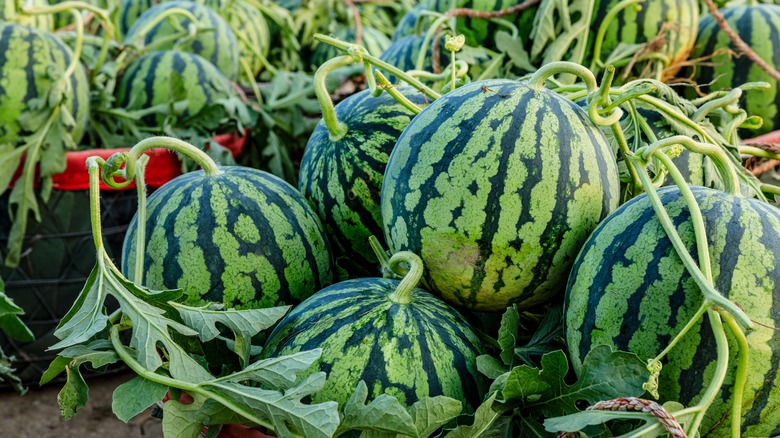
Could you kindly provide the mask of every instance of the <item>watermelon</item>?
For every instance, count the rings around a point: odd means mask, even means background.
[[[116,25],[118,37],[122,37],[126,35],[132,26],[143,13],[155,5],[161,2],[160,0],[120,0],[116,21]]]
[[[337,401],[342,408],[361,379],[367,383],[370,400],[385,393],[396,397],[404,406],[410,406],[422,397],[443,395],[462,401],[465,411],[472,412],[480,404],[486,388],[476,365],[476,357],[482,354],[479,339],[464,318],[454,309],[420,288],[415,287],[416,281],[405,284],[398,280],[378,278],[361,278],[338,283],[320,291],[296,307],[282,320],[269,337],[260,358],[268,358],[319,348],[323,350],[321,358],[309,369],[308,374],[323,370],[329,375],[324,387],[312,395],[312,402]]]
[[[364,26],[362,29],[362,46],[367,49],[369,54],[375,56],[380,56],[391,44],[390,40],[382,32],[370,27]],[[340,50],[326,43],[320,42],[316,44],[311,56],[311,63],[313,68],[316,69],[325,62],[330,59],[343,54]],[[333,36],[340,40],[351,43],[355,42],[355,28],[340,28]]]
[[[777,81],[746,56],[735,57],[730,55],[731,51],[738,52],[735,46],[709,14],[700,20],[695,46],[691,55],[692,59],[715,55],[705,63],[697,64],[693,79],[700,84],[705,92],[734,88],[747,82],[764,81],[770,84],[770,90],[750,90],[745,92],[740,106],[746,109],[749,115],[757,115],[763,117],[763,124],[760,129],[749,131],[740,129],[740,133],[748,138],[780,129],[780,96],[778,92]],[[758,56],[776,69],[780,68],[780,51],[776,50],[775,42],[780,43],[780,6],[769,4],[762,4],[751,6],[738,6],[721,10],[726,21],[745,43],[753,49]],[[689,99],[695,97],[695,93],[692,89],[688,94]]]
[[[128,228],[122,252],[122,271],[129,279],[153,289],[181,288],[186,295],[186,303],[196,305],[214,301],[235,308],[254,308],[299,303],[330,282],[332,277],[330,250],[319,220],[297,190],[282,180],[266,172],[232,165],[223,169],[220,175],[206,175],[201,171],[187,173],[172,180],[153,193],[148,200],[143,278],[135,278],[136,248],[135,242],[139,217],[135,215]]]
[[[522,2],[522,0],[456,0],[453,5],[452,0],[433,0],[420,3],[403,16],[396,27],[393,37],[393,42],[409,35],[418,35],[427,31],[434,21],[432,17],[424,18],[421,13],[427,10],[432,12],[445,13],[452,8],[465,8],[489,12],[510,8]],[[496,32],[500,31],[511,32],[505,26],[501,26],[490,20],[482,18],[459,17],[456,22],[456,34],[463,34],[466,38],[466,44],[473,47],[481,46],[495,51],[496,47],[494,39]],[[515,25],[523,42],[529,41],[537,6],[532,6],[517,14],[508,15],[499,18]]]
[[[0,101],[0,144],[16,144],[23,136],[31,134],[20,125],[19,118],[33,110],[31,106],[35,99],[44,98],[53,86],[50,69],[54,69],[62,75],[71,63],[73,56],[72,51],[54,35],[32,27],[9,23],[0,23]],[[89,91],[86,73],[80,63],[69,79],[70,90],[66,92],[65,104],[76,122],[69,134],[75,143],[79,142],[85,130],[89,114]]]
[[[17,24],[34,27],[42,31],[51,32],[54,28],[54,21],[51,14],[31,15],[22,15],[17,9],[16,13],[18,14],[14,22]],[[0,22],[6,21],[7,13],[5,9],[11,5],[11,0],[5,0],[0,8]],[[48,0],[29,0],[28,5],[36,7],[44,7],[49,6]]]
[[[162,51],[149,53],[132,62],[123,73],[116,91],[116,100],[119,106],[129,111],[140,110],[167,103],[172,99],[171,75],[176,72],[182,81],[188,104],[182,113],[177,115],[179,121],[196,114],[209,104],[214,104],[220,99],[227,99],[234,95],[234,91],[227,80],[216,67],[198,55],[177,51]],[[167,115],[167,110],[161,113],[145,115],[140,121],[147,126],[162,126]]]
[[[324,121],[320,121],[309,140],[301,162],[299,181],[299,189],[321,218],[335,250],[349,262],[362,264],[376,263],[377,259],[367,240],[372,235],[382,238],[380,198],[383,175],[388,158],[398,138],[415,115],[388,94],[384,93],[378,97],[372,97],[367,89],[340,102],[335,108],[337,118],[348,130],[340,139],[332,139]],[[403,87],[398,90],[416,104],[425,104],[425,97],[410,87]]]
[[[600,59],[607,60],[611,52],[620,44],[644,44],[655,40],[664,28],[664,45],[659,51],[669,57],[671,66],[687,59],[696,38],[696,29],[699,17],[699,2],[695,0],[644,0],[636,4],[625,8],[616,15],[608,25],[601,50]],[[607,15],[621,0],[597,0],[591,22],[591,41],[595,40],[595,36]],[[674,74],[678,69],[673,69],[667,74]]]
[[[565,299],[565,334],[574,370],[579,374],[585,354],[594,346],[605,344],[621,350],[634,352],[644,360],[656,357],[688,322],[702,303],[702,295],[671,244],[646,195],[640,195],[622,206],[604,221],[589,238],[572,268]],[[780,210],[758,200],[736,197],[709,188],[691,187],[705,221],[715,287],[732,301],[740,304],[751,319],[773,327],[780,327],[780,308],[775,303],[780,297]],[[780,428],[780,332],[759,327],[748,335],[750,365],[742,412],[743,436],[778,436]],[[664,359],[659,391],[662,401],[673,400],[688,406],[698,402],[709,383],[716,363],[715,341],[706,315]],[[724,386],[702,423],[702,437],[730,437],[730,409],[736,364],[737,346],[729,332],[730,366]],[[694,260],[698,260],[690,214],[679,189],[675,186],[660,189],[658,193],[683,241]]]
[[[386,167],[381,198],[381,209],[385,236],[392,252],[405,250],[420,254],[425,264],[427,284],[448,303],[480,311],[500,311],[513,303],[524,309],[543,303],[564,290],[566,276],[582,244],[599,222],[618,206],[619,186],[617,166],[605,136],[576,104],[542,87],[532,88],[522,82],[507,80],[489,80],[470,83],[441,97],[415,117],[398,140]]]
[[[144,46],[154,44],[154,50],[164,50],[175,49],[198,54],[213,64],[230,80],[236,80],[239,72],[239,47],[237,38],[227,22],[212,9],[194,2],[186,1],[171,1],[154,6],[143,13],[133,24],[125,36],[125,44],[130,45],[142,42]],[[198,25],[212,30],[201,33],[193,39],[182,44],[176,44],[175,40],[160,45],[158,41],[179,32],[171,25],[171,20],[178,20],[182,27],[186,29],[190,24],[190,20],[179,15],[165,19],[148,29],[143,36],[139,34],[152,22],[156,20],[157,16],[173,8],[179,8],[191,12],[198,20]]]
[[[268,24],[263,14],[249,2],[245,0],[207,0],[205,4],[219,13],[229,24],[235,35],[240,36],[238,39],[240,58],[249,66],[253,76],[248,78],[242,67],[240,71],[241,83],[247,83],[254,80],[254,76],[260,73],[263,67],[262,60],[255,55],[255,50],[264,56],[267,56],[270,48],[271,40]]]

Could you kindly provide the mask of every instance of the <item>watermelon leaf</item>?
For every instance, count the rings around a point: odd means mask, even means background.
[[[531,366],[538,364],[538,358],[559,348],[563,347],[563,332],[562,317],[563,311],[561,305],[548,307],[544,317],[539,326],[525,346],[518,347],[514,348],[514,354],[525,364]]]
[[[491,396],[478,407],[474,415],[474,419],[472,425],[463,425],[459,426],[445,435],[445,438],[467,438],[484,437],[498,419],[502,414],[504,410],[496,410],[494,406],[498,392],[494,392]]]
[[[287,389],[296,383],[299,375],[310,367],[321,355],[321,349],[315,349],[296,353],[284,356],[260,360],[255,362],[243,370],[218,379],[233,382],[238,382],[244,380],[250,380],[265,383],[277,389]]]
[[[66,421],[71,419],[75,415],[77,411],[85,406],[88,400],[88,387],[81,374],[78,365],[74,366],[66,365],[67,379],[66,383],[58,395],[57,399],[62,419]]]
[[[127,422],[141,413],[156,402],[162,400],[168,390],[167,386],[148,380],[140,376],[134,378],[118,386],[114,391],[112,398],[112,410],[119,419],[127,423]]]
[[[338,430],[339,435],[349,430],[355,430],[390,433],[398,433],[418,437],[418,430],[412,417],[396,398],[386,394],[381,394],[368,404],[366,402],[368,395],[368,390],[365,381],[360,380],[354,392],[344,407],[344,418]]]
[[[632,353],[614,351],[608,346],[599,345],[593,348],[586,357],[580,377],[574,385],[568,385],[564,379],[569,370],[568,360],[561,350],[546,354],[542,358],[542,368],[538,370],[523,365],[512,370],[501,393],[505,400],[521,404],[528,410],[537,410],[545,417],[555,417],[578,412],[577,402],[583,401],[593,404],[600,401],[622,397],[641,396],[644,392],[643,385],[650,376],[646,365],[638,356]]]
[[[426,438],[430,436],[440,428],[459,415],[462,410],[462,402],[445,396],[437,396],[435,397],[426,397],[421,399],[416,402],[409,408],[409,412],[412,418],[420,438]]]
[[[518,331],[520,327],[519,314],[515,305],[507,309],[502,318],[498,336],[498,342],[501,349],[500,357],[504,364],[511,366],[514,358],[514,350],[517,340]]]
[[[34,335],[18,317],[24,314],[23,309],[16,305],[11,298],[4,294],[3,289],[3,283],[0,278],[0,331],[6,334],[12,338],[24,342],[30,342],[34,340]]]
[[[177,310],[185,325],[196,330],[201,341],[206,342],[216,338],[220,333],[217,323],[224,325],[236,334],[251,337],[271,327],[283,317],[292,306],[243,310],[225,309],[211,306],[195,307],[169,302]]]

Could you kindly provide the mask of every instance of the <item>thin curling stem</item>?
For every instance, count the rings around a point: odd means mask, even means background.
[[[147,204],[147,197],[145,181],[145,171],[149,159],[148,155],[142,155],[138,160],[136,164],[135,178],[138,204],[137,217],[135,247],[135,253],[136,257],[135,264],[135,269],[133,281],[137,284],[143,284],[144,261],[145,257]]]
[[[649,146],[638,151],[645,160],[660,149],[670,146],[677,145],[681,145],[691,151],[708,156],[716,167],[720,176],[723,180],[727,193],[737,196],[739,196],[740,188],[737,175],[727,156],[723,149],[718,146],[710,144],[698,142],[689,137],[681,135],[676,135],[659,140]]]
[[[390,294],[389,299],[395,303],[400,304],[407,304],[411,302],[411,292],[418,285],[423,273],[423,261],[415,254],[408,251],[403,251],[393,255],[389,261],[389,266],[392,271],[398,271],[398,265],[403,262],[407,262],[410,267],[409,271],[403,278],[393,293]]]
[[[697,109],[691,118],[692,121],[697,122],[701,122],[713,111],[719,108],[724,108],[739,101],[742,95],[742,91],[740,88],[736,88],[731,90],[724,96],[707,102]]]
[[[330,141],[337,141],[347,134],[348,129],[346,125],[338,121],[333,103],[327,89],[325,82],[328,74],[338,68],[352,65],[355,61],[353,57],[348,55],[344,55],[329,60],[322,64],[315,73],[314,78],[314,90],[321,108],[324,123],[329,132]]]
[[[644,0],[623,0],[610,9],[609,13],[605,17],[598,29],[595,39],[592,60],[590,67],[591,71],[599,67],[602,47],[606,32],[611,23],[618,14],[628,7],[641,2]]]
[[[175,7],[166,10],[152,18],[136,35],[136,41],[131,41],[130,45],[138,45],[138,40],[142,41],[146,34],[158,24],[172,16],[179,15],[189,19],[191,23],[197,23],[198,19],[189,10],[179,7]]]
[[[633,161],[636,166],[643,170],[638,173],[650,202],[658,218],[678,255],[689,273],[700,289],[705,301],[723,308],[732,313],[741,325],[750,329],[756,328],[754,323],[750,319],[740,308],[718,292],[708,281],[694,261],[680,237],[659,196],[653,186],[649,176],[644,169],[644,160],[636,154],[630,154],[626,158]]]
[[[74,18],[77,37],[75,43],[75,47],[73,51],[73,56],[70,64],[64,74],[65,79],[66,78],[70,77],[80,65],[80,60],[84,39],[84,24],[81,15],[75,10],[70,10],[70,12]]]
[[[218,166],[208,154],[194,146],[182,140],[171,137],[158,136],[145,139],[137,143],[129,152],[120,154],[125,154],[124,156],[115,154],[125,165],[124,170],[117,170],[103,175],[104,182],[110,186],[116,188],[123,188],[130,184],[135,177],[135,166],[140,156],[145,152],[151,149],[160,148],[168,149],[182,154],[190,158],[203,169],[204,173],[208,176],[216,176],[222,173]],[[119,182],[114,179],[117,175],[123,178],[125,182]]]
[[[415,114],[419,114],[422,110],[421,108],[412,102],[396,89],[386,78],[379,70],[376,73],[379,84],[378,88],[386,91],[398,102],[406,108]]]
[[[412,77],[402,70],[371,55],[365,50],[361,50],[361,56],[363,60],[378,68],[395,76],[425,94],[429,99],[434,100],[438,99],[441,95],[418,80]],[[315,34],[314,38],[319,41],[333,46],[348,54],[353,47],[361,47],[337,39],[332,37],[321,34]]]
[[[561,73],[566,73],[575,75],[583,80],[589,92],[594,92],[599,88],[595,77],[592,72],[585,67],[572,62],[562,61],[557,61],[545,65],[536,71],[529,79],[527,83],[529,87],[538,91],[542,90],[547,79]]]
[[[731,417],[731,438],[739,438],[741,434],[742,405],[744,397],[744,391],[747,384],[747,372],[749,368],[749,346],[745,335],[734,319],[732,315],[724,311],[718,312],[725,322],[734,337],[737,341],[738,352],[738,361],[736,374],[733,389]]]
[[[100,205],[100,177],[101,167],[106,161],[97,156],[87,157],[86,164],[88,169],[89,179],[90,218],[94,244],[99,258],[103,258],[100,255],[104,247],[102,237],[102,230]]]

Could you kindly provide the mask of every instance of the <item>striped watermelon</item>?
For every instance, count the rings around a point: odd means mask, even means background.
[[[606,219],[590,237],[572,269],[565,301],[565,333],[574,370],[579,373],[585,355],[594,345],[607,344],[621,350],[632,351],[644,359],[654,358],[693,316],[703,300],[698,288],[687,272],[665,233],[645,194],[628,202]],[[731,301],[739,303],[753,320],[775,327],[780,326],[780,310],[774,301],[780,299],[780,210],[753,199],[737,198],[712,189],[693,187],[693,192],[704,216],[716,289],[726,294]],[[780,428],[780,332],[760,327],[748,335],[750,366],[744,400],[742,421],[744,436],[778,436]],[[706,315],[703,323],[698,323],[667,356],[660,378],[661,401],[676,400],[687,406],[698,401],[711,378],[716,359],[715,343]],[[736,345],[729,334],[731,368],[724,386],[702,425],[702,437],[729,437],[731,393],[736,365]],[[683,241],[694,259],[698,259],[689,211],[677,186],[660,189],[659,194]]]
[[[389,38],[381,32],[371,27],[364,26],[362,29],[362,41],[361,45],[367,49],[369,54],[375,56],[380,56],[391,44]],[[320,42],[315,47],[311,56],[311,63],[313,70],[317,68],[325,62],[330,59],[343,54],[343,52],[331,45]],[[351,43],[355,42],[355,28],[342,28],[335,32],[333,36],[338,39]]]
[[[331,282],[332,277],[330,251],[319,220],[296,190],[284,181],[270,174],[254,169],[236,166],[224,168],[222,174],[208,177],[201,171],[187,173],[169,182],[155,192],[148,200],[143,278],[134,278],[136,250],[137,215],[130,224],[125,239],[122,258],[122,271],[127,277],[152,289],[182,288],[187,297],[187,302],[195,305],[209,301],[223,303],[226,307],[244,308],[267,307],[300,302]]]
[[[393,42],[380,56],[380,60],[388,63],[402,70],[406,71],[415,69],[416,62],[425,40],[424,36],[415,36],[411,35],[400,39]],[[443,70],[450,62],[450,55],[444,48],[444,37],[441,37],[439,44],[440,49],[439,60],[439,64]],[[433,42],[426,49],[426,54],[424,63],[422,69],[426,71],[432,72]],[[395,75],[386,75],[391,82],[396,82]]]
[[[254,53],[254,49],[264,56],[268,55],[271,43],[270,31],[265,16],[247,0],[208,0],[204,3],[219,13],[228,23],[238,39],[240,57],[251,69],[253,77],[247,77],[243,69],[240,70],[241,83],[246,83],[253,81],[263,68],[263,63]]]
[[[740,133],[749,137],[760,135],[780,128],[780,94],[775,80],[746,56],[735,57],[730,55],[730,51],[738,52],[728,36],[722,32],[713,18],[709,14],[700,20],[696,42],[691,58],[695,59],[716,54],[705,63],[698,63],[693,79],[700,84],[705,92],[726,89],[731,89],[747,82],[762,81],[768,82],[772,87],[768,90],[751,90],[744,93],[741,105],[751,115],[757,115],[763,117],[763,125],[760,129]],[[760,4],[752,6],[739,6],[721,10],[727,23],[756,54],[775,68],[780,68],[780,53],[776,48],[775,43],[780,44],[780,6],[769,4]],[[691,90],[688,97],[694,97],[695,93]]]
[[[120,0],[116,21],[117,35],[119,37],[125,36],[133,25],[144,12],[161,2],[161,0]]]
[[[608,26],[604,39],[601,51],[600,60],[608,59],[610,52],[620,44],[644,44],[656,39],[662,29],[665,29],[664,38],[664,45],[660,52],[669,57],[671,66],[687,59],[693,47],[696,36],[696,28],[699,18],[699,2],[695,0],[644,0],[635,5],[628,6],[616,15]],[[591,34],[594,39],[607,14],[618,4],[621,0],[597,0],[592,19]],[[675,70],[668,73],[674,74]]]
[[[420,254],[425,263],[427,284],[449,303],[481,311],[500,311],[513,302],[525,309],[544,302],[564,290],[567,273],[582,244],[601,219],[617,207],[619,195],[618,170],[606,138],[578,105],[546,89],[533,89],[521,82],[506,80],[487,80],[468,84],[438,99],[416,116],[401,136],[387,164],[381,200],[385,236],[392,251],[408,250]]]
[[[33,15],[21,15],[17,10],[17,18],[13,21],[17,24],[34,27],[43,31],[50,32],[54,30],[54,20],[51,14]],[[6,22],[6,13],[5,8],[12,0],[5,0],[1,6],[0,4],[0,22]],[[29,0],[29,6],[44,7],[49,6],[48,0]]]
[[[482,353],[479,340],[464,318],[456,311],[424,290],[414,287],[416,281],[404,287],[399,280],[376,278],[363,278],[345,281],[324,289],[302,303],[283,319],[269,337],[261,357],[268,358],[316,348],[324,349],[321,358],[309,369],[309,373],[324,371],[329,375],[324,387],[312,395],[312,402],[337,401],[342,408],[361,379],[368,385],[370,400],[384,393],[395,397],[404,405],[409,406],[422,397],[444,395],[462,401],[466,412],[472,412],[480,403],[486,387],[476,368],[476,357]]]
[[[60,74],[65,72],[71,62],[74,53],[54,35],[35,28],[11,23],[0,23],[0,101],[0,144],[8,143],[15,144],[24,136],[32,133],[24,130],[18,121],[19,117],[31,111],[30,105],[33,99],[43,98],[49,91],[53,84],[49,69],[56,66]],[[67,106],[76,123],[70,134],[74,142],[78,143],[84,133],[89,115],[89,88],[84,68],[79,64],[70,79],[70,90],[65,97]],[[62,165],[64,169],[64,155]]]
[[[335,108],[337,118],[349,131],[339,139],[332,139],[323,120],[318,124],[309,140],[301,162],[299,182],[299,190],[312,205],[322,221],[334,247],[349,262],[358,264],[375,263],[377,259],[368,242],[368,237],[374,235],[381,239],[382,231],[380,207],[380,197],[383,175],[388,158],[398,138],[415,115],[386,93],[378,97],[372,97],[367,89],[340,102]],[[416,104],[425,104],[424,96],[409,87],[403,87],[399,90]]]
[[[183,28],[187,28],[190,23],[188,19],[178,16],[166,19],[155,25],[144,35],[138,34],[160,14],[172,8],[181,8],[190,12],[199,20],[197,25],[214,30],[207,32],[203,32],[190,41],[177,45],[174,40],[162,45],[154,44],[154,50],[164,50],[175,49],[198,54],[213,64],[230,80],[236,80],[238,76],[240,55],[237,37],[231,29],[229,24],[212,9],[194,2],[184,1],[171,1],[154,6],[143,13],[133,24],[125,36],[125,44],[129,45],[140,41],[145,45],[150,45],[177,32],[171,23],[173,19],[179,20]]]
[[[170,79],[172,72],[178,73],[185,84],[186,98],[188,105],[185,111],[177,116],[180,121],[201,111],[206,105],[215,103],[220,99],[225,99],[233,96],[234,92],[226,78],[209,62],[194,54],[177,51],[163,51],[149,53],[132,62],[123,73],[116,91],[116,98],[119,106],[130,111],[144,109],[157,105],[168,103],[172,96],[172,92]],[[167,116],[167,110],[162,113],[145,115],[140,121],[148,126],[161,126]]]
[[[427,32],[434,18],[422,18],[422,12],[427,10],[440,13],[444,13],[453,8],[453,2],[449,0],[433,0],[422,2],[409,11],[399,22],[393,35],[393,42],[408,35],[416,35]],[[475,47],[481,46],[491,49],[495,49],[494,34],[500,30],[510,32],[506,27],[500,26],[493,21],[481,18],[459,17],[456,22],[456,32],[465,36],[467,45]],[[454,8],[466,8],[481,11],[496,11],[509,8],[522,2],[522,0],[457,0],[454,4]],[[516,26],[523,41],[528,43],[537,7],[533,6],[526,9],[519,14],[512,14],[500,18]]]

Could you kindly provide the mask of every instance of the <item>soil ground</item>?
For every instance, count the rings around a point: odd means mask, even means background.
[[[150,416],[150,409],[136,417],[127,424],[116,418],[112,412],[111,405],[113,389],[133,377],[133,373],[120,373],[106,376],[94,377],[86,381],[89,387],[89,402],[74,418],[66,422],[60,418],[57,403],[57,395],[61,388],[61,384],[51,383],[41,388],[33,387],[23,396],[9,390],[0,389],[0,430],[3,436],[11,436],[21,438],[162,438],[161,421]]]

